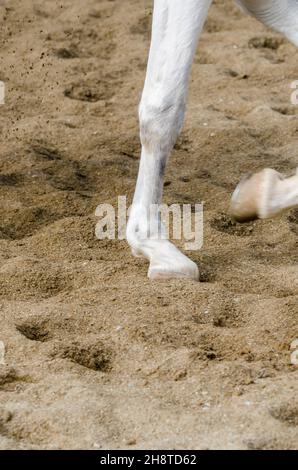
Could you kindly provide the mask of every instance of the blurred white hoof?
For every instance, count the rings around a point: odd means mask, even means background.
[[[279,194],[280,188],[280,182],[284,180],[283,176],[275,170],[269,169],[265,169],[257,173],[246,177],[239,183],[234,192],[231,199],[230,211],[233,218],[240,222],[244,222],[257,219],[258,218],[269,218],[278,214],[282,210],[278,203],[279,197],[283,194]]]

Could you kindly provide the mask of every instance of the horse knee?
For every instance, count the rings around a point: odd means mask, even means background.
[[[149,151],[156,151],[156,150],[167,153],[172,149],[183,124],[184,112],[185,107],[183,101],[175,98],[160,98],[156,97],[148,98],[143,98],[140,104],[139,110],[140,132],[142,145]]]

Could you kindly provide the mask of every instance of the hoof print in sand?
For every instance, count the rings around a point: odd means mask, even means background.
[[[272,107],[272,110],[282,115],[283,116],[293,116],[297,115],[297,111],[295,107],[291,106],[283,106],[279,107]]]
[[[22,182],[22,180],[21,176],[17,174],[12,173],[10,174],[0,174],[0,187],[3,186],[16,186]]]
[[[288,404],[284,404],[277,407],[273,407],[270,411],[271,416],[276,419],[290,426],[298,426],[298,405],[293,403],[286,403]],[[293,400],[294,402],[294,397]]]
[[[28,339],[34,341],[44,342],[48,340],[50,336],[47,328],[45,323],[42,321],[37,320],[39,319],[31,319],[16,324],[16,329],[24,336]]]
[[[4,409],[0,408],[0,431],[2,426],[3,426],[10,421],[11,421],[13,415],[12,414],[12,413]]]
[[[7,424],[12,420],[13,416],[13,414],[9,411],[3,408],[0,408],[0,438],[2,434],[3,435],[5,436],[7,433]]]
[[[36,143],[31,146],[31,150],[35,153],[34,154],[41,158],[45,160],[53,161],[57,160],[61,160],[61,156],[60,156],[58,151],[57,150],[46,146],[41,143]]]
[[[60,59],[71,59],[78,58],[79,56],[79,54],[76,48],[77,47],[71,46],[69,48],[65,48],[63,47],[58,49],[54,51],[54,55]]]
[[[243,236],[248,236],[252,234],[254,228],[254,224],[250,222],[243,224],[238,223],[225,214],[220,214],[210,222],[211,227],[220,232],[226,233],[230,235]]]
[[[109,88],[109,84],[105,82],[96,82],[98,83],[92,82],[81,83],[73,84],[67,87],[64,92],[64,95],[69,98],[75,100],[90,102],[96,102],[102,100],[108,100],[112,98],[113,92],[111,88]]]
[[[209,283],[211,283],[215,281],[216,279],[216,274],[215,269],[210,266],[209,266],[206,264],[200,264],[202,263],[199,264],[200,268],[200,282]]]
[[[286,440],[278,439],[279,440],[272,438],[274,439],[258,438],[260,439],[256,439],[250,440],[246,442],[247,448],[249,450],[278,450],[276,449],[283,450],[289,450],[291,449],[291,445]]]
[[[0,365],[0,387],[7,384],[14,382],[16,379],[17,381],[17,374],[14,368],[4,365]]]
[[[263,36],[261,37],[255,37],[249,40],[249,47],[259,49],[267,49],[276,50],[284,43],[283,39],[278,37]]]
[[[54,351],[51,353],[52,357],[56,357],[70,360],[75,363],[92,370],[106,372],[110,371],[111,367],[111,363],[112,355],[110,351],[101,343],[98,340],[96,343],[88,344],[82,344],[78,342],[74,342],[67,345],[66,346],[61,344],[54,347]]]

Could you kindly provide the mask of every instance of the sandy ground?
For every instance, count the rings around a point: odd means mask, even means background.
[[[298,165],[297,144],[297,108],[290,103],[290,82],[298,79],[297,50],[278,35],[241,13],[231,1],[217,0],[212,7],[194,64],[186,123],[167,170],[164,201],[185,203],[205,201],[204,248],[189,255],[201,266],[201,283],[174,281],[156,283],[147,280],[147,262],[134,259],[124,241],[97,240],[94,235],[96,205],[105,202],[116,204],[118,194],[132,197],[138,166],[139,152],[137,107],[145,72],[150,33],[151,0],[43,0],[1,1],[0,12],[0,78],[6,85],[6,104],[0,107],[0,339],[6,345],[5,364],[0,365],[0,448],[5,449],[81,448],[90,449],[124,448],[213,449],[289,449],[298,448],[298,369],[290,363],[290,343],[298,337],[297,210],[275,220],[236,225],[226,215],[231,192],[243,174],[268,166],[289,174]]]

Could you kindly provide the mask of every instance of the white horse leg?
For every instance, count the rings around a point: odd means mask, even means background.
[[[238,221],[242,222],[259,218],[269,218],[277,215],[284,211],[298,206],[298,169],[295,175],[285,178],[279,173],[271,169],[265,169],[242,181],[236,189],[232,197],[231,204],[231,214]]]
[[[237,3],[241,5],[245,10],[266,25],[282,33],[292,42],[298,47],[298,0],[237,0]]]
[[[250,220],[256,218],[268,218],[276,215],[285,210],[298,206],[298,174],[289,178],[285,178],[276,171],[270,169],[266,169],[248,178],[245,178],[237,187],[232,197],[231,206],[231,213],[237,220],[241,221]],[[249,13],[268,26],[282,33],[292,42],[298,46],[298,0],[237,0],[238,3]]]
[[[133,254],[147,258],[150,262],[148,274],[150,278],[188,277],[194,279],[198,279],[198,266],[184,255],[171,243],[167,239],[162,239],[158,233],[161,227],[158,210],[154,211],[155,224],[149,218],[149,213],[153,206],[161,203],[163,187],[163,179],[167,160],[183,124],[186,97],[188,88],[190,71],[198,39],[212,0],[155,0],[154,7],[152,41],[151,45],[146,79],[139,110],[142,151],[138,177],[135,193],[127,230],[127,240],[132,248]],[[156,231],[152,234],[152,225],[156,225]]]

